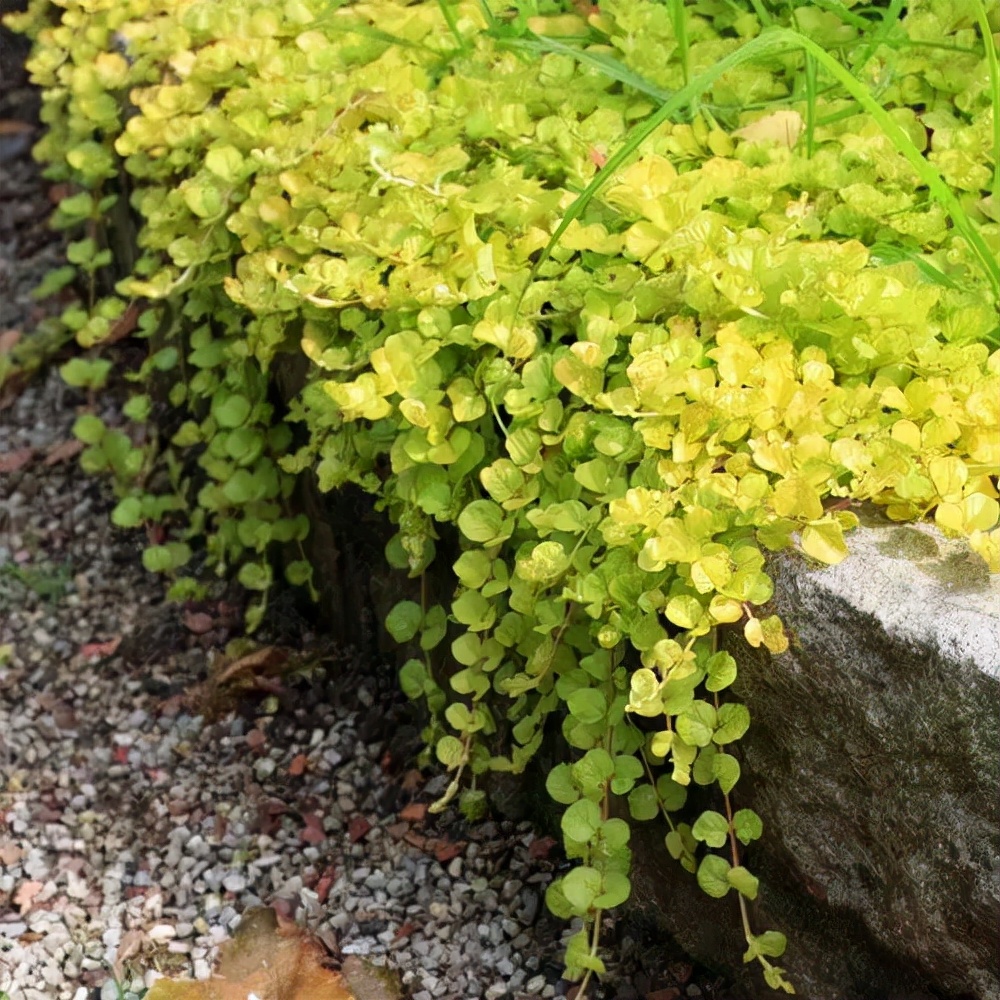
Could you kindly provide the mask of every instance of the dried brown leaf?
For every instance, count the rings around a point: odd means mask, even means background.
[[[146,1000],[245,1000],[252,995],[269,1000],[356,1000],[339,974],[324,967],[325,949],[317,940],[291,922],[280,919],[273,909],[257,908],[246,913],[232,941],[223,946],[217,974],[209,981],[158,980],[146,995]]]
[[[2,454],[0,454],[0,473],[7,474],[18,471],[29,463],[35,455],[35,449],[31,447],[27,447]]]
[[[46,452],[46,456],[43,464],[47,467],[51,467],[61,462],[66,461],[76,456],[83,450],[84,446],[83,442],[74,438],[57,444],[53,446]]]

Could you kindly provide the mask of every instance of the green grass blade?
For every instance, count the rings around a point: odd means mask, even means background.
[[[687,32],[687,12],[684,0],[670,0],[671,11],[675,40],[678,46],[684,84],[689,83],[689,42]]]
[[[904,0],[892,0],[889,6],[883,13],[882,20],[877,30],[871,32],[858,60],[854,64],[853,71],[857,76],[865,68],[880,46],[888,37],[892,27],[898,23],[903,9]]]
[[[531,38],[515,39],[498,39],[498,43],[506,47],[539,54],[556,53],[570,56],[582,64],[593,67],[611,78],[653,98],[659,103],[665,102],[673,96],[671,92],[663,90],[630,69],[624,64],[613,57],[603,53],[596,53],[569,45],[549,36],[535,35]]]
[[[993,178],[991,191],[994,207],[1000,206],[1000,63],[983,0],[977,0],[977,20],[983,39],[990,79],[990,91],[992,110],[993,144]]]
[[[811,158],[814,151],[816,120],[817,87],[818,67],[815,59],[807,53],[805,59],[806,108],[805,125],[806,156]]]
[[[449,0],[438,0],[438,4],[453,36],[456,40],[459,50],[464,52],[467,48],[467,43],[459,31],[454,12],[451,8]]]

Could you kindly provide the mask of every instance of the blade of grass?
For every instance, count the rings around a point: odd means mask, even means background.
[[[983,0],[977,0],[977,20],[983,39],[990,79],[990,91],[992,110],[993,146],[993,176],[991,194],[995,206],[1000,206],[1000,63]]]
[[[871,32],[866,45],[861,54],[859,60],[854,64],[853,71],[858,76],[874,55],[882,43],[887,39],[892,27],[898,24],[905,0],[892,0],[889,6],[883,13],[881,23],[876,31]]]
[[[676,93],[653,114],[633,127],[625,141],[569,207],[532,269],[520,299],[566,230],[583,212],[594,197],[631,158],[648,137],[674,114],[705,92],[721,75],[746,62],[764,55],[801,49],[808,54],[847,91],[876,122],[900,154],[906,158],[923,184],[948,213],[955,228],[969,243],[991,287],[995,302],[1000,302],[1000,264],[950,188],[933,166],[922,155],[904,131],[863,85],[820,46],[797,31],[785,28],[771,28],[721,60]]]
[[[684,84],[689,83],[689,44],[687,32],[687,12],[684,0],[670,0],[670,4],[675,40],[678,47]]]
[[[582,64],[593,67],[611,78],[653,98],[659,103],[669,100],[672,94],[656,86],[631,70],[617,59],[604,53],[596,53],[566,44],[549,36],[535,35],[531,38],[513,39],[498,39],[498,43],[508,48],[518,49],[539,54],[556,53],[570,56]]]
[[[451,8],[448,0],[438,0],[438,4],[453,36],[456,40],[459,50],[464,52],[467,48],[467,43],[459,31],[454,12]]]
[[[816,122],[817,81],[818,67],[815,59],[807,53],[805,59],[806,111],[805,129],[806,155],[811,158],[814,151],[814,145]]]

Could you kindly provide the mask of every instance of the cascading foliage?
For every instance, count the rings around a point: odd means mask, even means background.
[[[120,494],[115,523],[149,530],[146,566],[172,574],[174,596],[198,595],[203,582],[182,573],[194,550],[259,594],[248,620],[259,623],[273,573],[269,552],[309,531],[286,503],[297,475],[314,469],[324,491],[354,482],[375,495],[398,529],[385,556],[415,578],[434,563],[438,525],[455,525],[461,544],[450,605],[402,601],[386,621],[392,636],[420,651],[401,671],[406,694],[430,704],[429,743],[455,778],[439,809],[455,796],[470,817],[485,807],[475,779],[489,770],[522,772],[552,716],[572,751],[547,777],[573,867],[547,891],[552,911],[585,922],[565,955],[571,977],[600,973],[599,916],[629,897],[629,823],[609,815],[609,797],[623,796],[634,821],[666,818],[666,848],[712,897],[738,896],[750,960],[760,960],[767,984],[793,992],[778,965],[785,938],[750,928],[745,902],[759,891],[740,854],[763,831],[759,817],[731,799],[741,771],[733,746],[751,725],[747,708],[727,695],[737,664],[715,641],[719,625],[739,626],[748,641],[780,655],[789,643],[773,613],[764,553],[794,546],[821,564],[843,560],[854,501],[872,501],[897,521],[931,516],[1000,571],[999,497],[1000,81],[995,46],[1000,4],[968,0],[862,3],[601,0],[599,8],[552,1],[35,0],[10,22],[36,41],[29,69],[43,88],[47,176],[71,185],[55,223],[80,233],[46,289],[80,278],[89,295],[61,318],[91,355],[64,367],[72,384],[99,389],[109,373],[99,347],[134,323],[150,348],[122,429],[85,414],[77,423],[86,468],[114,472]],[[107,219],[125,186],[142,224],[133,272],[104,297],[97,279],[112,259]],[[304,429],[298,447],[269,390],[277,364],[304,353],[310,378],[286,418]],[[689,785],[718,786],[718,807],[690,816],[684,806]],[[166,437],[150,385],[166,381],[178,420]],[[291,582],[313,586],[305,558],[286,567]],[[490,738],[502,721],[514,741],[501,751]]]

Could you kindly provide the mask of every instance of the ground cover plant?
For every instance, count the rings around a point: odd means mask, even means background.
[[[764,833],[759,817],[737,803],[740,765],[733,748],[752,722],[745,707],[726,695],[738,668],[717,641],[719,627],[739,627],[748,642],[779,655],[789,644],[770,601],[764,553],[792,547],[827,565],[846,557],[855,502],[872,501],[895,521],[931,517],[1000,571],[996,477],[1000,468],[1000,83],[997,0],[925,0],[881,3],[604,0],[597,6],[551,2],[338,2],[311,0],[38,0],[11,22],[36,40],[30,71],[44,89],[46,133],[36,152],[69,188],[55,224],[80,232],[43,292],[76,280],[86,293],[61,319],[87,353],[63,367],[68,383],[98,392],[110,373],[100,347],[128,335],[149,342],[123,428],[83,414],[76,425],[86,468],[115,475],[117,525],[147,530],[146,567],[172,576],[174,597],[199,596],[205,579],[184,569],[194,556],[258,594],[247,621],[261,621],[280,543],[301,543],[310,526],[288,503],[296,476],[315,474],[323,491],[352,483],[373,494],[398,530],[385,552],[389,565],[416,578],[437,570],[442,536],[460,540],[451,602],[401,601],[387,618],[388,632],[417,653],[401,670],[405,692],[429,705],[428,745],[455,778],[437,809],[454,800],[472,817],[486,808],[479,780],[488,770],[522,772],[554,724],[573,752],[547,776],[573,867],[547,894],[553,912],[584,921],[565,954],[569,976],[586,981],[600,971],[600,915],[629,898],[629,823],[609,813],[610,797],[625,797],[632,820],[666,819],[666,848],[712,897],[736,896],[748,950],[770,987],[793,991],[779,964],[783,936],[751,925],[746,903],[759,892],[742,850]],[[141,221],[136,258],[115,284],[105,276],[122,258],[123,198]],[[274,372],[303,354],[310,369],[306,386],[283,411]],[[691,817],[684,808],[690,785],[717,786],[718,806]],[[312,566],[302,557],[284,567],[290,583],[313,588]]]

